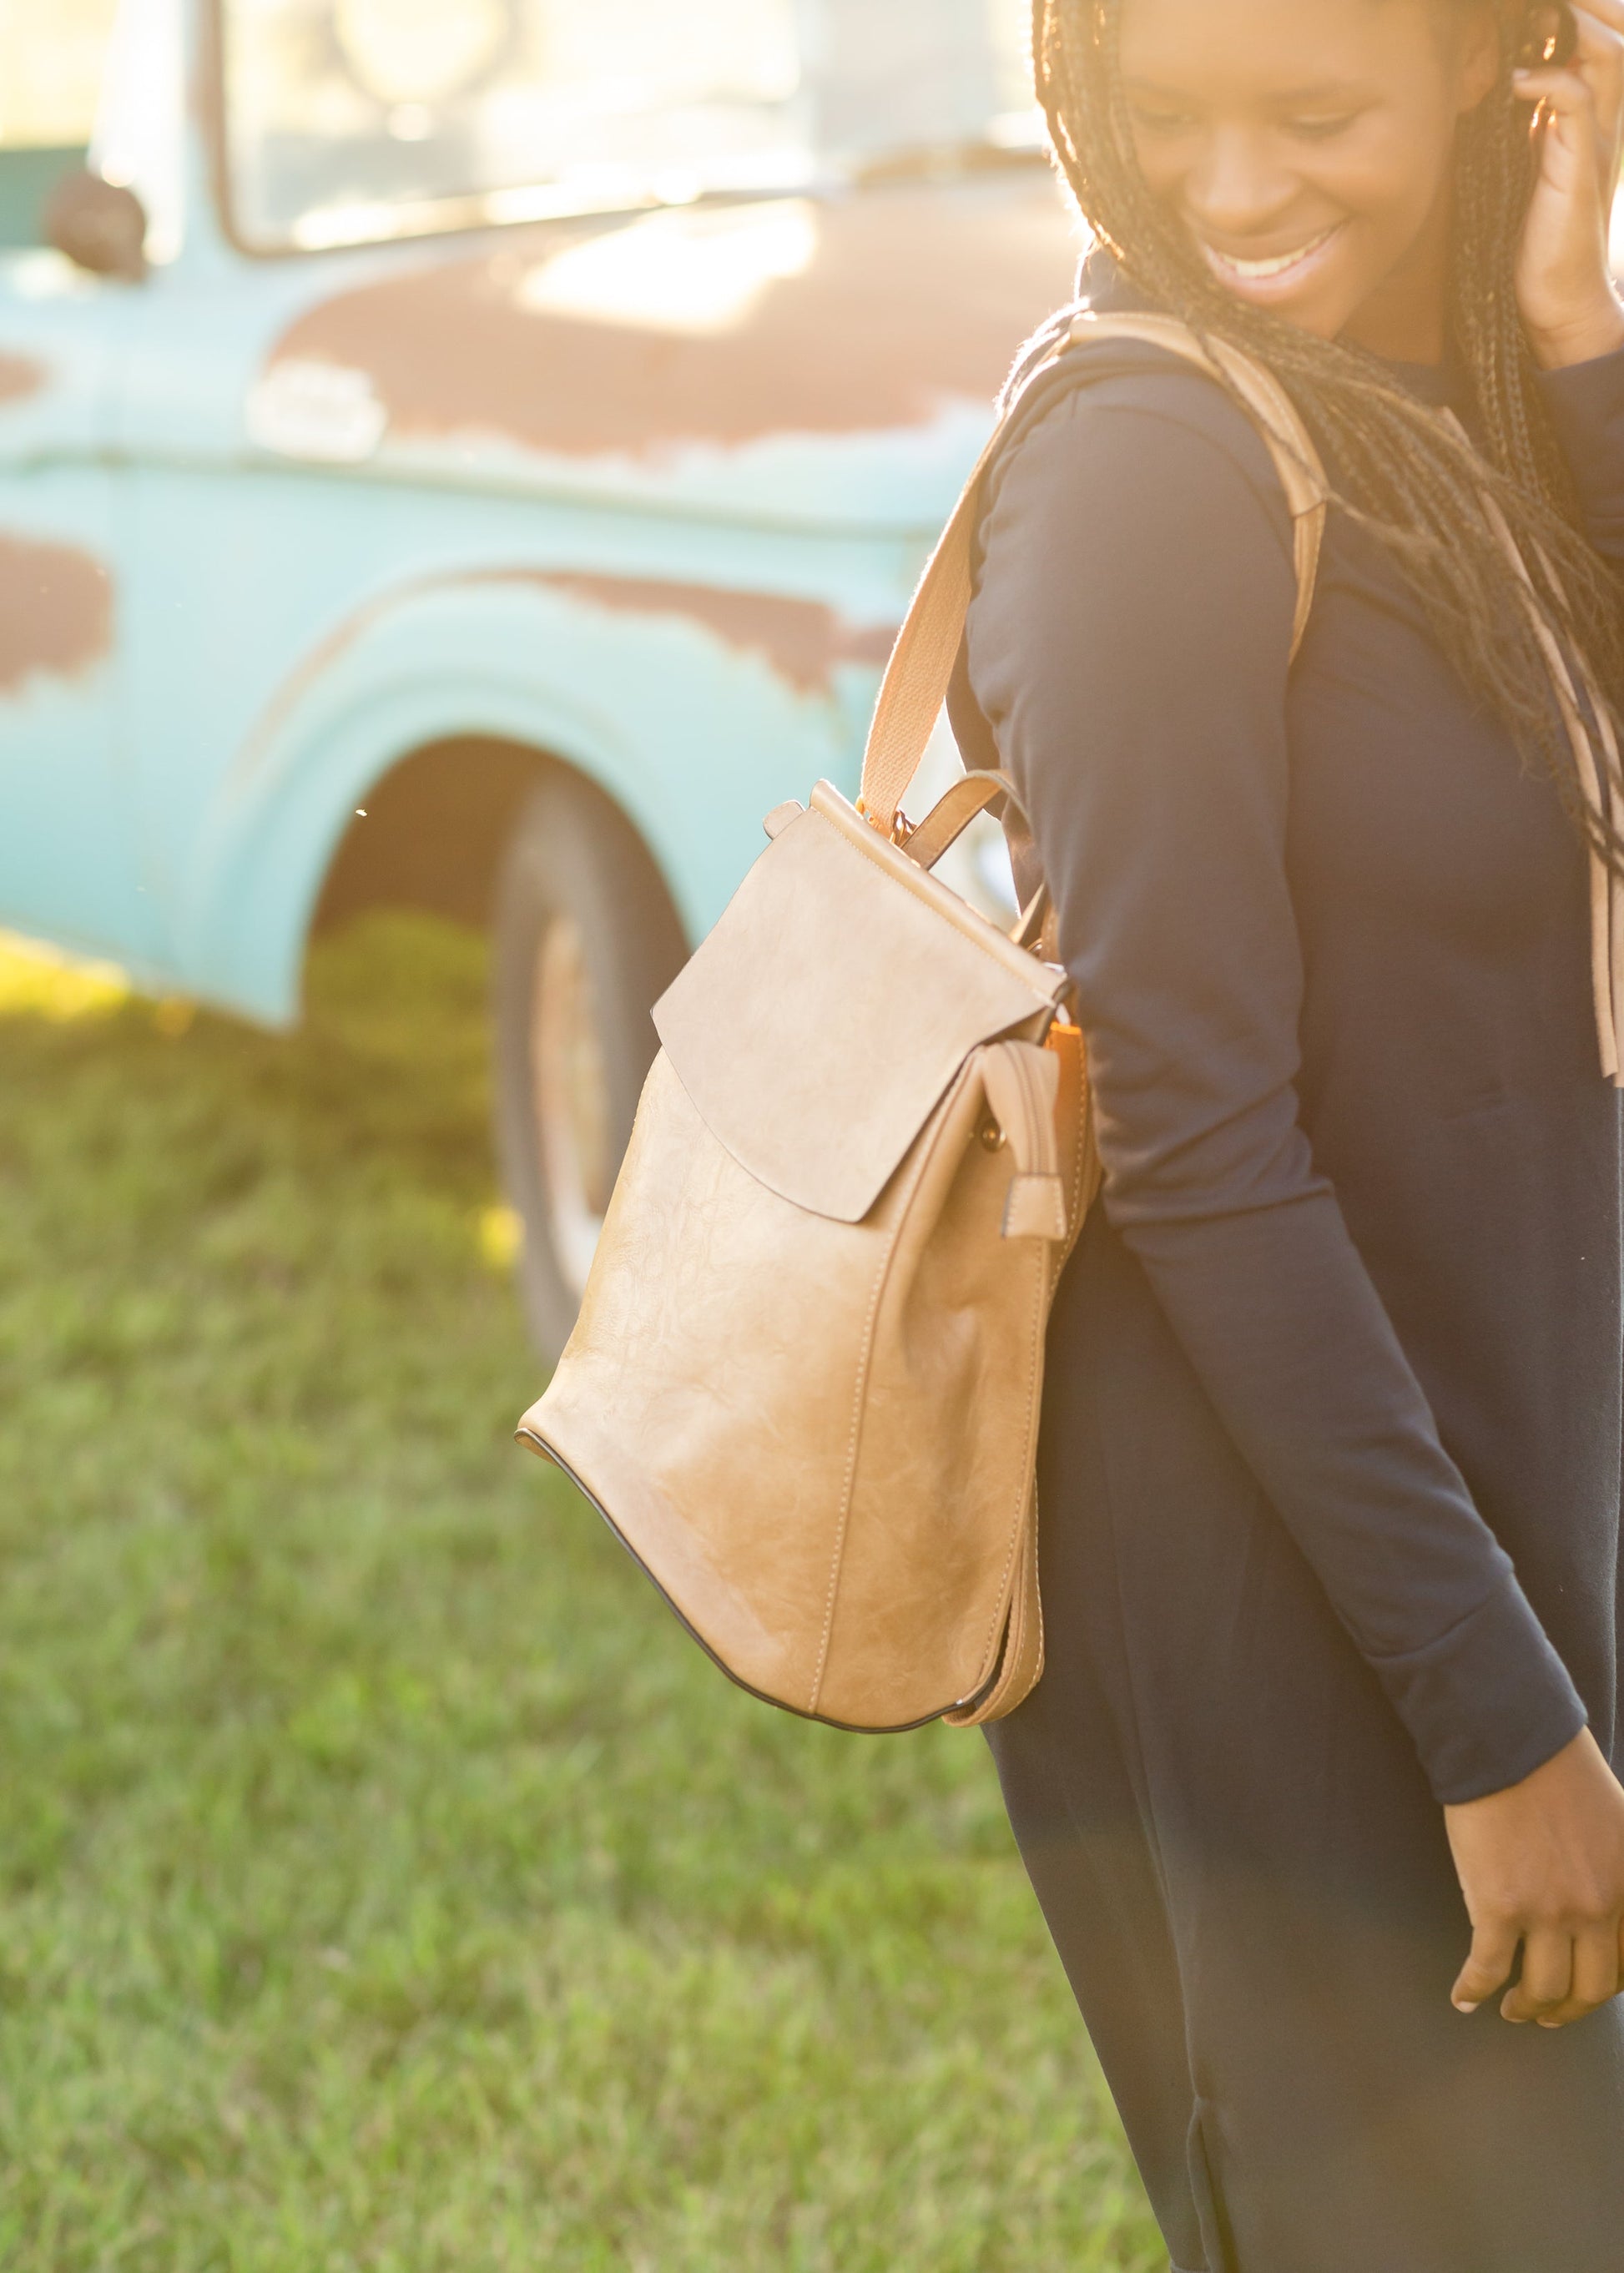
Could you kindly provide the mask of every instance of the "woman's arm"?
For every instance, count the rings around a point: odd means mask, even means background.
[[[1577,1696],[1455,1467],[1300,1125],[1295,1086],[1304,968],[1283,861],[1288,778],[1284,701],[1294,588],[1283,502],[1260,444],[1202,379],[1169,371],[1147,409],[1144,382],[1106,381],[1063,399],[1004,460],[983,531],[984,561],[968,634],[971,682],[1027,799],[1090,1048],[1109,1215],[1133,1252],[1220,1415],[1409,1728],[1440,1801],[1462,1804],[1518,1782],[1570,1743],[1585,1719]],[[1234,450],[1209,431],[1214,405],[1238,433]]]
[[[1518,262],[1518,302],[1532,349],[1542,368],[1542,390],[1578,490],[1590,537],[1605,558],[1624,567],[1624,311],[1609,265],[1608,232],[1624,141],[1624,0],[1587,0],[1574,10],[1579,46],[1569,67],[1520,73],[1519,93],[1542,107],[1540,168]]]
[[[1535,357],[1547,371],[1576,365],[1624,349],[1624,309],[1608,265],[1608,232],[1624,140],[1624,0],[1576,0],[1572,11],[1577,49],[1568,65],[1518,70],[1515,93],[1533,107],[1540,161],[1520,247],[1516,281],[1520,311]]]
[[[1539,384],[1577,490],[1590,540],[1602,557],[1624,570],[1624,349],[1585,363],[1543,373]]]

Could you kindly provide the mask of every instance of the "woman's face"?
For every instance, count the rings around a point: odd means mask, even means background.
[[[1497,53],[1490,11],[1432,0],[1124,0],[1120,59],[1137,155],[1150,188],[1190,233],[1200,255],[1233,294],[1326,339],[1345,334],[1382,353],[1427,357],[1441,352],[1453,154],[1458,122],[1494,85]]]

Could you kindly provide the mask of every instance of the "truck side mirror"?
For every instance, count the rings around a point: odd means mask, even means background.
[[[48,200],[43,216],[46,242],[88,273],[134,282],[147,275],[145,248],[147,220],[142,203],[132,191],[86,170],[78,170],[61,179]]]

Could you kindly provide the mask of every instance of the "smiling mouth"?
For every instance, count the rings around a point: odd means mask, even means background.
[[[1210,267],[1222,281],[1242,288],[1274,287],[1296,281],[1299,274],[1305,272],[1340,233],[1343,224],[1338,222],[1287,252],[1265,259],[1246,259],[1223,252],[1203,239],[1199,247]]]

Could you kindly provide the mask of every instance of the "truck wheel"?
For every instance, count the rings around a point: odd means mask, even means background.
[[[545,1360],[555,1362],[572,1327],[644,1079],[658,1046],[649,1012],[688,955],[680,924],[659,873],[630,826],[607,800],[581,784],[546,781],[523,804],[503,858],[496,895],[492,971],[497,1138],[507,1190],[523,1227],[519,1283],[530,1330]]]

